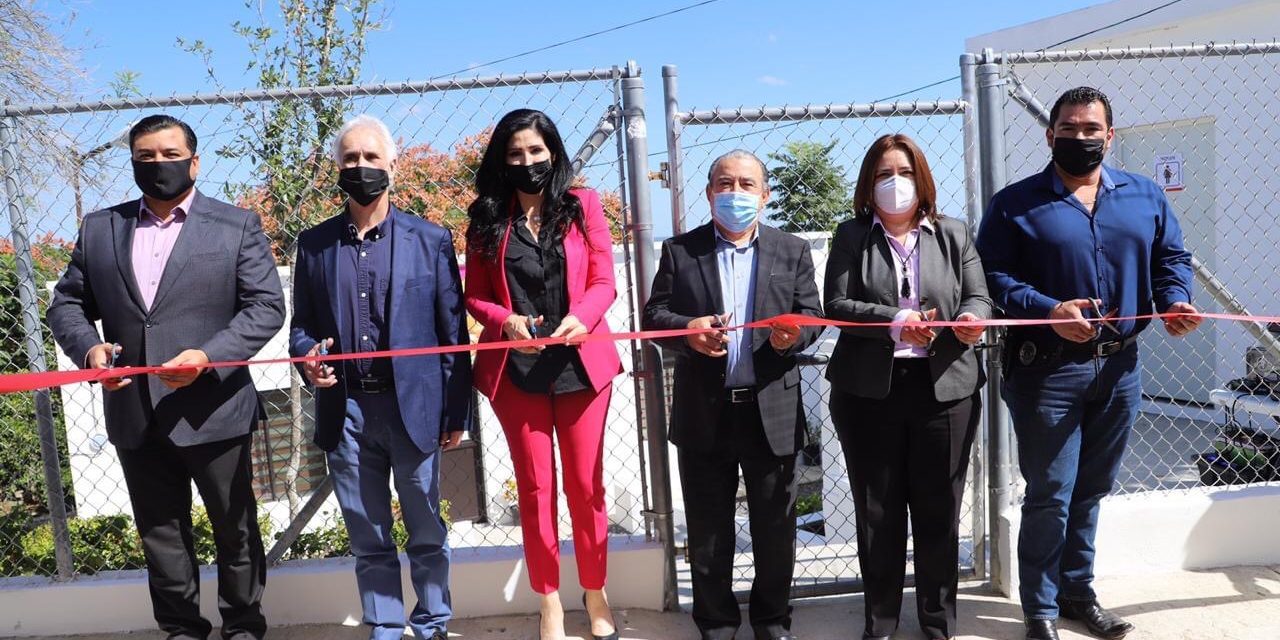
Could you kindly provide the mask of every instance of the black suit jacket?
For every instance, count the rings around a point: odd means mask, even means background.
[[[285,306],[275,262],[257,214],[207,197],[197,192],[164,270],[151,309],[144,306],[132,268],[132,243],[141,205],[137,199],[86,215],[68,267],[57,285],[47,317],[56,341],[73,362],[83,367],[89,349],[105,340],[123,345],[119,366],[157,366],[187,349],[201,349],[213,361],[244,361],[255,355],[284,324]],[[175,445],[186,446],[230,439],[251,432],[262,407],[247,367],[207,370],[190,385],[173,391],[150,375],[114,392],[104,392],[105,422],[110,442],[127,450],[141,446],[149,428],[166,435]],[[103,337],[93,323],[102,320]]]
[[[642,325],[645,330],[684,329],[692,319],[724,312],[715,253],[715,233],[711,222],[664,242],[649,301],[643,312]],[[725,395],[724,389],[727,357],[708,357],[691,349],[684,337],[659,342],[676,355],[669,437],[674,444],[696,450],[712,450],[724,444],[716,442],[716,429]],[[815,342],[822,329],[806,326],[794,345],[781,354],[769,344],[769,329],[753,330],[753,358],[758,404],[767,438],[774,453],[778,456],[795,454],[803,432],[804,416],[796,355]],[[761,224],[758,230],[753,320],[763,320],[773,316],[791,313],[820,317],[821,311],[810,247],[803,239]],[[734,325],[744,319],[733,318]]]
[[[863,216],[841,223],[834,234],[824,282],[826,316],[836,321],[891,323],[898,311],[899,282],[895,274],[895,258],[882,227],[873,224],[872,216]],[[991,318],[992,304],[988,296],[984,271],[967,226],[961,220],[941,217],[932,230],[921,227],[919,241],[919,281],[922,309],[937,308],[939,320],[953,320],[966,311],[982,319]],[[890,390],[894,345],[888,326],[869,327],[843,327],[825,375],[834,387],[856,396],[878,399],[885,398]],[[986,379],[974,348],[959,341],[950,328],[939,330],[927,353],[936,399],[944,402],[970,397]]]

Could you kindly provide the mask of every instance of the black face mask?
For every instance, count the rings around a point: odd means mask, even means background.
[[[529,165],[507,165],[506,170],[509,183],[521,192],[532,195],[540,193],[550,179],[552,172],[552,165],[549,159]]]
[[[190,177],[191,157],[184,160],[148,162],[132,161],[135,182],[144,194],[160,201],[172,201],[188,191],[194,184],[194,179]]]
[[[352,199],[363,206],[369,205],[388,189],[390,179],[387,170],[369,167],[348,167],[340,170],[338,182],[338,186]]]
[[[1105,140],[1096,138],[1083,139],[1071,137],[1054,137],[1052,160],[1065,172],[1069,175],[1077,177],[1086,176],[1101,164],[1104,154]]]

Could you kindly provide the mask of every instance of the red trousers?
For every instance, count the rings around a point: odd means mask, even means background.
[[[607,566],[608,522],[602,471],[604,430],[612,388],[608,385],[599,393],[589,390],[557,395],[530,394],[516,387],[503,375],[491,405],[506,435],[515,473],[524,549],[531,587],[536,593],[546,594],[559,589],[559,546],[554,436],[559,443],[566,498],[572,522],[574,549],[580,584],[584,589],[599,590],[605,586]]]

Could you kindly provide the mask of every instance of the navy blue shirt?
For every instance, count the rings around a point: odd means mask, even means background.
[[[1051,163],[1044,171],[1002,189],[993,198],[977,232],[976,245],[985,268],[991,297],[1009,318],[1043,320],[1060,301],[1083,298],[1101,299],[1104,314],[1117,309],[1119,316],[1133,316],[1165,311],[1175,302],[1190,302],[1193,276],[1190,253],[1184,249],[1181,229],[1162,190],[1149,178],[1103,165],[1099,190],[1093,213],[1068,191]],[[1119,332],[1126,337],[1140,333],[1150,321],[1118,321]],[[1038,332],[1051,333],[1045,326]]]
[[[393,218],[389,210],[386,219],[378,225],[366,232],[363,239],[359,238],[357,227],[351,222],[348,212],[346,230],[339,248],[338,265],[338,299],[348,312],[342,315],[349,321],[339,337],[342,353],[370,352],[389,349],[389,290],[392,260],[391,237]],[[389,358],[348,360],[346,366],[349,374],[360,376],[391,377],[392,372]]]

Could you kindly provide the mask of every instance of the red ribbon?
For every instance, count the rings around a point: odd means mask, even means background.
[[[592,341],[616,341],[650,340],[686,336],[709,332],[747,328],[768,328],[776,324],[800,326],[843,327],[993,327],[1032,326],[1074,323],[1077,319],[992,319],[967,321],[848,322],[795,314],[785,314],[746,324],[726,328],[682,329],[589,334],[567,341],[562,338],[542,338],[366,352],[243,361],[216,362],[207,364],[202,368],[226,368],[275,364],[293,364],[311,361],[325,362],[388,357],[407,357],[487,350],[574,344]],[[110,379],[174,371],[178,368],[154,366],[104,368],[45,372],[34,372],[0,375],[0,395]],[[1280,316],[1254,316],[1214,313],[1200,313],[1194,314],[1170,313],[1106,318],[1108,322],[1173,318],[1187,316],[1237,322],[1280,323]],[[1090,322],[1101,322],[1099,318],[1086,318]]]

